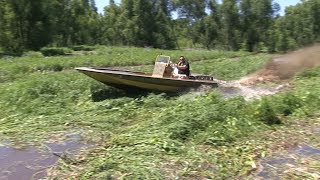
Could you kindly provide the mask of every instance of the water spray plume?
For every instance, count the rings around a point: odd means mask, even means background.
[[[264,68],[251,75],[240,80],[240,83],[250,85],[248,84],[253,84],[261,82],[264,82],[286,80],[292,78],[296,73],[301,72],[307,69],[315,67],[320,65],[320,43],[312,46],[301,49],[284,55],[273,59],[266,64]]]

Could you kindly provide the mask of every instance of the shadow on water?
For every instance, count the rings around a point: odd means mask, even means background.
[[[260,163],[261,167],[261,171],[256,174],[257,178],[266,179],[282,179],[281,177],[286,174],[285,173],[290,171],[290,169],[297,169],[299,166],[298,162],[302,160],[300,159],[307,159],[305,158],[315,161],[320,161],[320,149],[306,144],[303,144],[289,151],[284,155],[278,155],[271,157],[263,159]]]
[[[14,144],[10,142],[3,142],[4,145],[0,146],[0,179],[20,180],[21,179],[42,179],[47,176],[47,170],[55,165],[59,158],[61,158],[64,156],[72,159],[81,149],[89,148],[93,146],[88,144],[80,143],[81,139],[80,135],[73,135],[69,136],[67,140],[61,143],[52,142],[48,142],[44,143],[42,147],[38,148],[33,146],[29,146],[24,144]]]

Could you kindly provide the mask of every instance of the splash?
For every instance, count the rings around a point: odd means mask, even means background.
[[[219,83],[220,87],[219,90],[221,94],[227,98],[238,96],[243,96],[246,100],[257,99],[261,98],[262,96],[271,95],[276,93],[280,90],[291,85],[286,81],[292,78],[295,74],[303,71],[307,69],[315,67],[320,65],[320,44],[318,44],[313,46],[304,48],[287,54],[279,57],[274,58],[269,62],[260,70],[248,76],[244,77],[239,80],[235,81],[220,81]],[[263,86],[259,86],[258,84],[270,83],[268,82],[275,82],[273,85],[267,84]]]
[[[295,74],[314,67],[320,65],[320,44],[316,44],[316,45],[304,48],[273,59],[265,65],[265,67],[251,75],[250,75],[239,80],[240,83],[244,85],[250,85],[258,83],[271,82],[277,82],[287,80],[293,77]]]

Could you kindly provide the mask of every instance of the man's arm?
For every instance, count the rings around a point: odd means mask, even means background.
[[[187,65],[184,64],[184,65],[177,66],[177,68],[183,70],[187,69]]]

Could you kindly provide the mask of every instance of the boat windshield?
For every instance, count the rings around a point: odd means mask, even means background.
[[[169,56],[165,56],[159,55],[156,60],[156,62],[165,63],[169,63],[170,59],[170,57]]]

